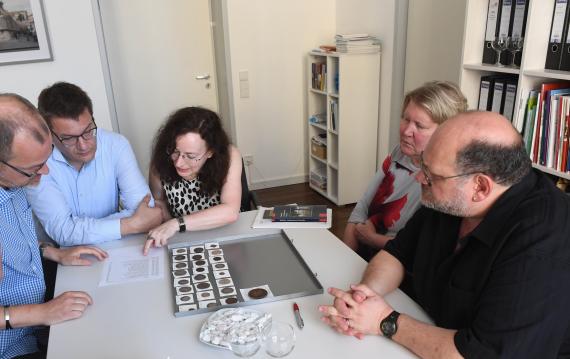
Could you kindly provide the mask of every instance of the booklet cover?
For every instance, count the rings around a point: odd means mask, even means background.
[[[296,206],[275,206],[272,221],[275,222],[327,222],[327,209],[326,205],[298,205]]]

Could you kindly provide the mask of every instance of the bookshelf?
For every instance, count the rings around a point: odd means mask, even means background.
[[[314,123],[309,121],[308,128],[309,154],[309,179],[311,188],[338,205],[357,202],[364,192],[368,183],[375,173],[376,169],[377,138],[379,101],[380,53],[364,54],[349,54],[309,52],[308,59],[307,119],[321,113],[322,123]],[[322,80],[324,84],[324,90],[314,89],[315,80],[313,74],[315,68],[314,64],[321,64],[318,68],[326,67],[326,74]],[[326,134],[326,151],[320,146],[315,147],[312,137]]]
[[[552,16],[556,0],[529,0],[529,4],[520,69],[508,67],[500,67],[482,63],[483,47],[487,16],[488,0],[467,0],[466,3],[462,55],[459,85],[468,100],[469,108],[477,108],[479,96],[480,80],[482,76],[500,74],[513,74],[518,75],[518,81],[513,119],[513,123],[523,119],[525,112],[526,103],[530,90],[539,89],[542,83],[564,80],[570,81],[570,72],[550,70],[544,69],[549,38]],[[561,172],[536,164],[532,165],[542,171],[558,177],[570,179],[570,173]]]

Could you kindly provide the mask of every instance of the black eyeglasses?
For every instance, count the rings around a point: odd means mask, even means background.
[[[31,179],[37,176],[39,171],[44,167],[47,161],[47,160],[40,165],[38,165],[36,170],[34,172],[30,173],[24,171],[14,166],[3,160],[0,160],[0,162],[22,175],[26,176],[27,178]],[[52,147],[50,152],[50,156],[51,156],[51,152],[53,152],[54,145],[52,143]]]
[[[80,137],[85,140],[90,140],[96,137],[97,129],[97,125],[93,122],[94,127],[90,127],[87,129],[81,134],[76,136],[71,136],[59,137],[54,131],[50,129],[51,133],[66,147],[71,147],[76,146],[77,142]]]
[[[425,178],[426,184],[431,187],[433,182],[436,181],[449,179],[467,176],[479,173],[479,171],[470,172],[456,175],[448,176],[443,176],[432,174],[429,169],[425,164],[423,160],[423,150],[420,154],[420,169],[422,172]]]

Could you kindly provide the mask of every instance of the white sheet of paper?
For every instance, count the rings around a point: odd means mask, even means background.
[[[142,256],[142,249],[139,245],[121,248],[109,249],[107,251],[109,255],[108,259],[105,261],[99,284],[99,286],[103,286],[160,279],[164,277],[164,257],[162,251],[158,249],[152,249],[147,256]]]

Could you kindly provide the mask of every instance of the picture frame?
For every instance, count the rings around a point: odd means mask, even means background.
[[[53,60],[43,4],[43,0],[0,0],[0,65],[19,64],[32,62],[49,61]]]

